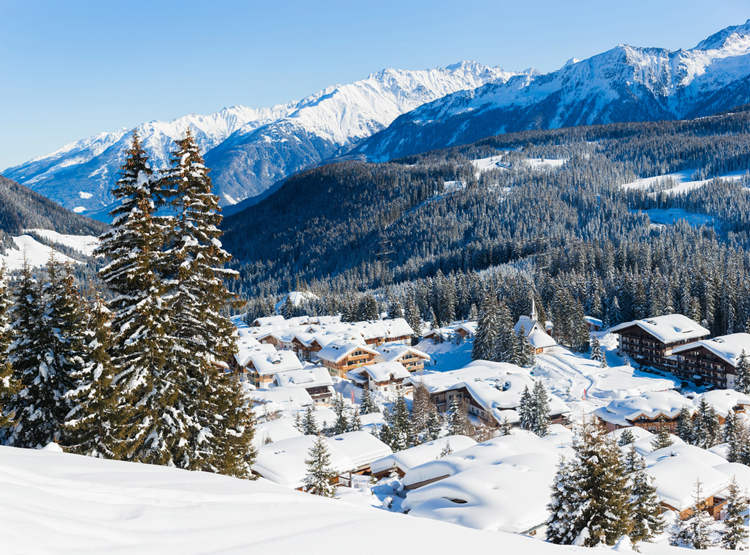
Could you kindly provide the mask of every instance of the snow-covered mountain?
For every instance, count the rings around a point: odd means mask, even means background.
[[[742,25],[729,27],[709,37],[692,49],[675,51],[659,48],[644,48],[622,45],[583,61],[572,58],[560,70],[544,75],[519,75],[505,81],[493,82],[473,90],[457,92],[422,106],[400,117],[387,129],[365,141],[353,151],[376,161],[473,141],[496,134],[522,130],[617,122],[666,120],[704,116],[750,102],[750,20]]]
[[[264,109],[254,109],[237,106],[206,116],[192,114],[169,122],[156,121],[143,124],[137,128],[154,167],[168,165],[173,139],[181,137],[188,126],[192,128],[211,168],[214,185],[223,205],[232,204],[261,193],[277,181],[301,169],[319,162],[342,150],[347,150],[363,139],[383,129],[397,117],[425,103],[457,91],[472,89],[490,82],[504,82],[517,74],[471,62],[464,62],[443,68],[415,71],[385,69],[353,84],[333,86],[301,100]],[[103,133],[68,145],[50,154],[6,170],[3,175],[27,186],[70,209],[94,215],[114,201],[110,193],[131,138],[131,131],[121,130],[113,133]]]

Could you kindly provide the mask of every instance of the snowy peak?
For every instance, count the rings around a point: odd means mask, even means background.
[[[698,44],[693,50],[714,50],[726,48],[731,48],[743,43],[750,41],[750,18],[745,24],[728,27],[712,35]]]

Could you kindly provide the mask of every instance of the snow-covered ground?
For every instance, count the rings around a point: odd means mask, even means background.
[[[459,345],[454,344],[450,341],[445,341],[441,343],[436,343],[430,339],[424,339],[417,344],[415,348],[428,354],[431,358],[431,363],[425,363],[425,370],[440,372],[454,370],[462,368],[473,361],[471,355],[473,343],[472,341],[464,341]]]
[[[13,239],[17,249],[8,249],[5,255],[0,254],[0,265],[4,264],[8,270],[17,270],[22,268],[25,258],[30,266],[36,267],[45,265],[50,259],[50,256],[54,251],[56,260],[63,263],[78,263],[79,261],[62,254],[47,246],[39,242],[29,235],[22,235]]]
[[[703,180],[691,180],[697,169],[689,169],[678,172],[652,177],[640,179],[620,186],[625,190],[630,189],[648,189],[664,181],[670,179],[676,184],[663,192],[670,195],[687,192],[694,189],[699,188],[711,182],[714,178]],[[727,173],[717,177],[723,179],[736,181],[740,180],[749,173],[746,169]]]
[[[474,530],[437,521],[409,517],[350,503],[343,499],[329,500],[286,489],[263,480],[251,482],[210,474],[142,464],[95,459],[48,450],[32,450],[0,446],[0,552],[6,555],[108,553],[133,554],[252,554],[274,555],[302,553],[336,555],[391,553],[397,545],[400,553],[462,553],[469,544],[477,552],[546,554],[561,553],[589,553],[585,548],[563,548],[518,535]],[[656,553],[655,548],[646,548],[646,553]]]
[[[51,230],[41,229],[30,229],[25,232],[30,232],[42,237],[54,243],[60,244],[76,250],[87,256],[92,256],[94,249],[99,245],[99,241],[98,237],[92,236],[84,236],[61,234]]]
[[[688,212],[680,208],[671,208],[667,209],[651,209],[639,211],[648,215],[650,220],[655,224],[665,225],[669,225],[673,224],[679,220],[684,220],[689,224],[696,227],[704,225],[709,226],[715,224],[715,219],[711,216]]]

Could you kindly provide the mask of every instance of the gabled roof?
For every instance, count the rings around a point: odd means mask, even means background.
[[[281,372],[277,373],[274,378],[274,383],[280,388],[297,388],[328,387],[333,386],[333,381],[327,368],[319,366],[305,369]]]
[[[264,353],[251,353],[249,356],[253,366],[259,375],[265,376],[272,375],[282,372],[302,369],[302,365],[296,355],[291,351],[276,351]]]
[[[398,343],[392,344],[385,344],[377,348],[378,354],[375,360],[378,362],[387,362],[396,361],[401,357],[409,353],[422,358],[429,359],[430,357],[427,353],[404,344]]]
[[[261,353],[272,353],[276,351],[273,345],[265,344],[261,344],[256,341],[253,343],[240,341],[238,344],[238,351],[234,356],[237,363],[240,367],[246,367],[251,361],[251,356]]]
[[[749,358],[750,356],[750,334],[746,333],[736,333],[702,340],[692,343],[676,347],[671,351],[676,354],[694,349],[699,346],[704,347],[711,352],[733,366],[737,366],[743,349]]]
[[[403,379],[408,378],[411,374],[403,365],[397,362],[382,362],[358,368],[355,372],[367,373],[373,381],[378,382],[389,381],[393,375],[393,379]]]
[[[665,344],[674,343],[680,341],[692,339],[697,339],[708,336],[710,331],[683,315],[679,314],[672,314],[626,322],[615,326],[609,330],[612,334],[632,326],[636,325]]]
[[[360,350],[374,355],[378,355],[378,352],[362,344],[344,340],[335,340],[327,345],[318,352],[318,359],[337,363],[341,360],[357,350]]]
[[[256,318],[253,322],[254,326],[261,327],[267,325],[277,324],[281,324],[285,321],[283,316],[277,315],[278,316],[262,317]]]
[[[608,406],[597,409],[593,413],[606,422],[622,426],[629,426],[642,415],[654,420],[662,415],[669,419],[675,418],[684,406],[688,406],[693,413],[694,409],[692,401],[673,390],[657,392],[645,392],[639,395],[613,401]]]

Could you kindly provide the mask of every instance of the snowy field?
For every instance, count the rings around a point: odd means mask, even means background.
[[[30,232],[42,237],[51,242],[63,245],[76,250],[87,256],[92,256],[94,249],[99,245],[99,241],[98,237],[92,236],[84,236],[60,234],[54,231],[42,229],[30,229],[25,232]]]
[[[699,227],[703,225],[710,226],[714,224],[716,220],[711,216],[688,212],[680,208],[672,208],[668,209],[656,209],[640,210],[636,212],[642,212],[648,215],[650,220],[655,224],[666,225],[671,225],[675,223],[679,220],[684,220],[692,226]]]
[[[17,249],[8,249],[4,255],[0,253],[0,265],[4,265],[9,270],[18,270],[22,268],[25,257],[31,267],[43,266],[49,262],[51,253],[55,253],[56,260],[63,263],[79,263],[79,261],[65,255],[48,246],[41,243],[31,236],[26,234],[12,238]],[[35,229],[26,231],[32,232],[52,242],[66,246],[76,250],[87,256],[91,256],[94,249],[98,244],[98,238],[91,236],[84,236],[66,235],[48,230]]]
[[[479,173],[486,171],[496,169],[509,169],[511,165],[503,162],[503,155],[498,155],[490,157],[471,161]],[[565,163],[568,159],[546,159],[534,158],[522,160],[524,163],[533,169],[540,170],[552,169],[559,167]]]
[[[630,189],[648,189],[664,180],[670,179],[674,181],[675,186],[665,190],[664,192],[669,195],[682,193],[702,187],[714,179],[700,180],[691,180],[697,169],[689,169],[678,172],[652,177],[640,179],[620,186],[625,190]],[[739,170],[718,176],[718,178],[737,181],[742,179],[748,173],[747,170]]]

